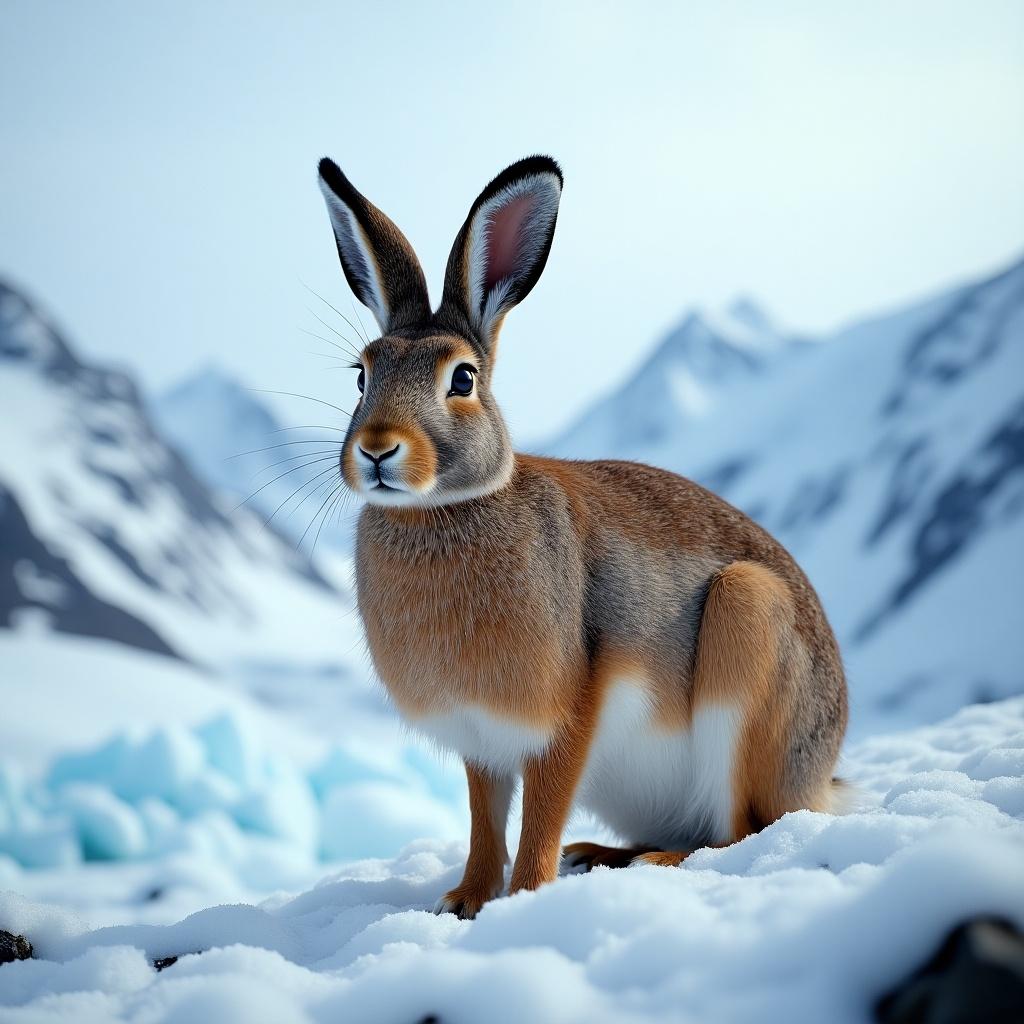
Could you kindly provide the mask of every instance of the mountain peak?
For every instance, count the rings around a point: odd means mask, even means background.
[[[0,279],[0,359],[30,363],[45,371],[50,371],[61,368],[76,368],[78,363],[66,343],[49,320],[24,292],[7,281]]]
[[[162,395],[161,401],[175,402],[183,400],[195,400],[201,397],[208,399],[227,398],[241,399],[248,398],[248,391],[239,379],[217,362],[209,362],[176,383]]]
[[[764,333],[775,334],[779,333],[771,315],[767,312],[765,308],[749,295],[742,294],[733,298],[725,308],[725,314],[737,322]]]

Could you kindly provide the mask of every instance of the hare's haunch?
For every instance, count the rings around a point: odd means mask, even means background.
[[[783,546],[742,513],[694,482],[665,471],[627,462],[573,462],[516,454],[490,388],[498,336],[505,314],[532,290],[548,260],[563,179],[555,161],[536,155],[506,168],[477,198],[453,245],[439,307],[432,311],[422,270],[405,236],[326,158],[319,176],[346,279],[377,320],[381,335],[362,349],[357,364],[360,396],[343,445],[340,469],[347,485],[366,500],[356,539],[358,600],[376,670],[407,723],[465,759],[472,817],[471,847],[463,881],[438,906],[468,917],[504,888],[506,820],[514,787],[523,781],[523,829],[508,891],[535,888],[558,875],[563,827],[574,804],[586,807],[624,840],[623,850],[576,843],[564,852],[569,865],[678,864],[694,847],[732,843],[795,809],[833,809],[841,787],[832,774],[847,720],[846,686],[836,642],[812,586]]]

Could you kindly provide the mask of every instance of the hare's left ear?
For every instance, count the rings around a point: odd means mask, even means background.
[[[532,156],[513,164],[498,175],[477,198],[453,246],[448,262],[439,316],[455,314],[467,323],[488,352],[493,351],[504,315],[531,291],[545,267],[554,233],[563,180],[559,165],[548,156]]]
[[[408,240],[391,220],[356,190],[338,166],[327,157],[319,163],[319,181],[333,227],[338,252],[347,281],[359,300],[372,311],[383,335],[401,327],[429,322],[431,314],[426,282],[421,266]]]

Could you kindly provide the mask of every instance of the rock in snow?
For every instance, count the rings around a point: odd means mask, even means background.
[[[33,954],[31,943],[22,935],[16,935],[10,932],[0,929],[0,964],[29,959]]]
[[[952,1022],[1011,1022],[1019,1020],[1024,1009],[1024,935],[1003,919],[983,917],[966,922],[953,930],[930,961],[883,997],[877,1005],[876,1014],[881,1024],[940,1024]]]

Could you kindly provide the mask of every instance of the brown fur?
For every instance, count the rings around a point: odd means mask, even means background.
[[[504,868],[509,859],[505,839],[505,832],[510,790],[503,791],[502,784],[492,776],[471,763],[466,762],[471,822],[470,853],[461,883],[443,897],[452,911],[464,918],[474,918],[484,903],[498,894],[502,890]]]
[[[588,842],[579,842],[565,845],[562,852],[563,864],[568,868],[583,867],[587,872],[596,867],[623,868],[628,866],[643,855],[652,851],[642,847],[610,847]]]
[[[405,478],[415,491],[426,490],[436,477],[437,461],[435,450],[422,430],[413,425],[404,424],[399,426],[371,424],[363,427],[355,438],[355,444],[370,454],[377,455],[388,451],[401,444],[409,450],[405,470]],[[346,463],[346,467],[351,467],[351,463]]]

